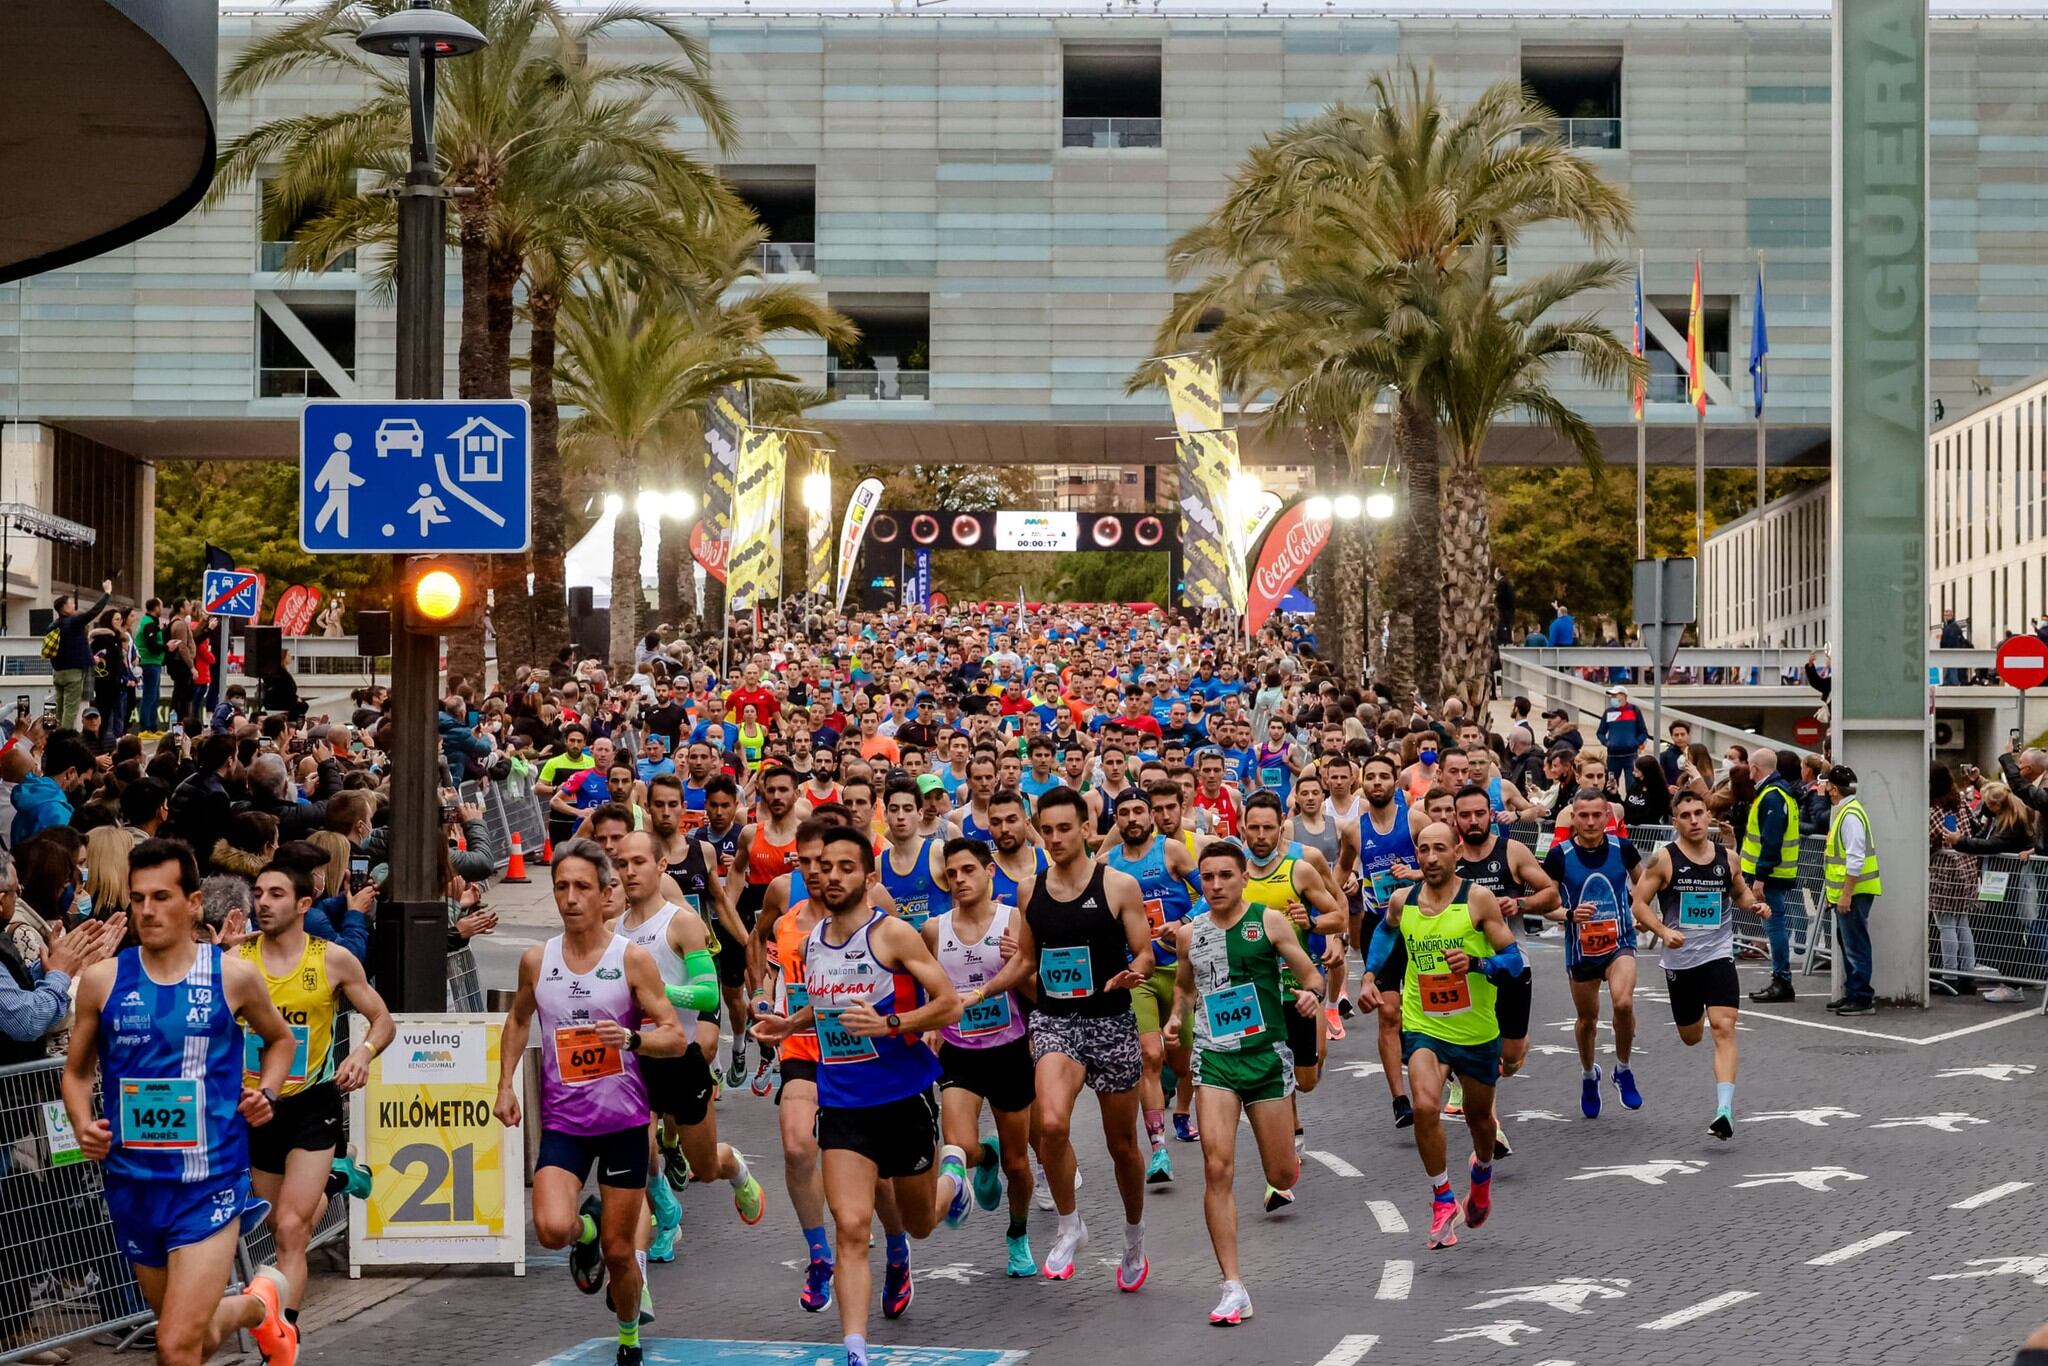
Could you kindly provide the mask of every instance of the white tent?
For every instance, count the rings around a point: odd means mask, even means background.
[[[571,588],[587,586],[593,588],[593,606],[601,610],[610,606],[614,527],[617,514],[605,512],[579,541],[566,552],[564,559],[565,584]],[[657,510],[641,516],[641,548],[640,581],[651,600],[657,587],[657,560],[662,516]]]

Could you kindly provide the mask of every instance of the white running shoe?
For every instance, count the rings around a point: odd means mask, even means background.
[[[1222,1286],[1222,1297],[1217,1306],[1210,1312],[1209,1321],[1214,1326],[1235,1326],[1253,1317],[1254,1310],[1245,1287],[1238,1281],[1223,1281]]]
[[[1052,1212],[1055,1208],[1049,1184],[1043,1167],[1035,1151],[1030,1154],[1030,1160],[1035,1183],[1034,1205],[1042,1212]],[[1083,1184],[1083,1174],[1077,1163],[1075,1168],[1074,1189],[1078,1193]]]
[[[1088,1244],[1088,1234],[1084,1220],[1077,1219],[1071,1231],[1062,1231],[1057,1234],[1043,1261],[1043,1273],[1047,1279],[1065,1281],[1074,1275],[1076,1258]]]

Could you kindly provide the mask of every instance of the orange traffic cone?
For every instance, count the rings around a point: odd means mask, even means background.
[[[524,883],[530,880],[527,874],[521,834],[514,832],[511,837],[511,849],[506,873],[502,881],[509,883]]]
[[[551,833],[544,837],[544,845],[540,861],[545,866],[551,866],[553,861],[553,853]]]

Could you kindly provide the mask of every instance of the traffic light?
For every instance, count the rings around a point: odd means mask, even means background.
[[[409,631],[438,635],[473,625],[479,620],[483,595],[472,563],[459,557],[418,557],[409,562],[403,590],[403,623]]]

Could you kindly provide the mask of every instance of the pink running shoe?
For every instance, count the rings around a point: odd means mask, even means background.
[[[1454,1229],[1464,1213],[1457,1199],[1445,1200],[1432,1198],[1431,1228],[1428,1239],[1428,1247],[1433,1250],[1454,1246],[1457,1241]]]

